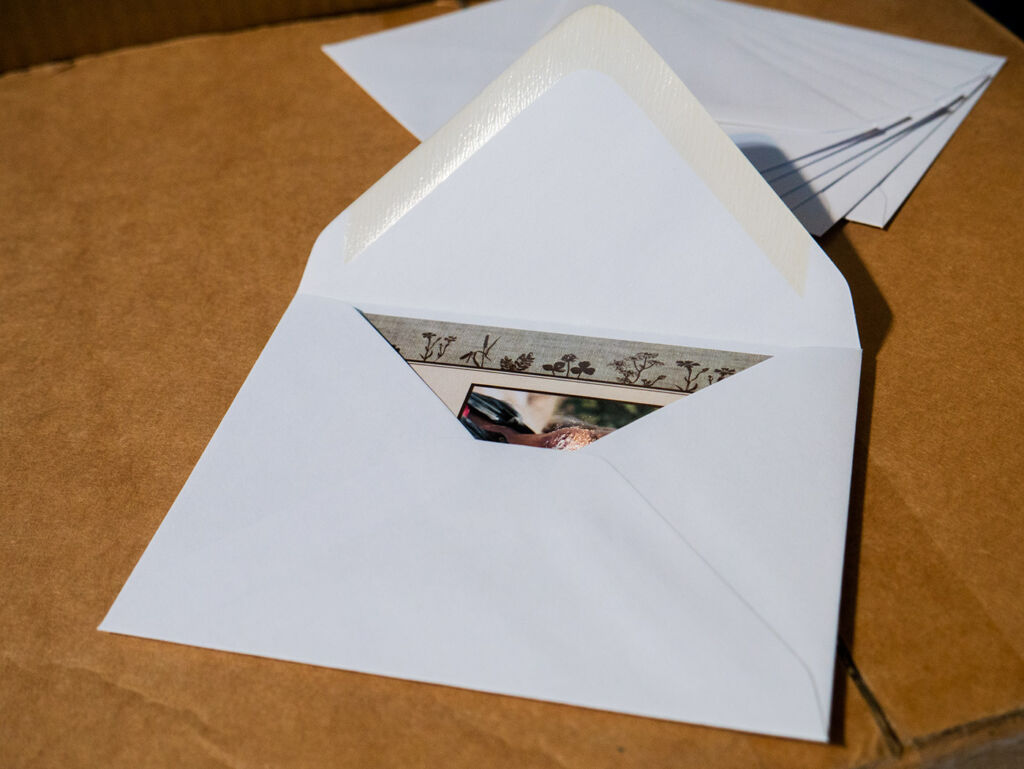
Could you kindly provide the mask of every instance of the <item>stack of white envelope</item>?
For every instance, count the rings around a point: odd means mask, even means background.
[[[743,151],[811,233],[820,234],[842,218],[876,226],[887,224],[976,102],[1003,63],[1002,58],[718,0],[607,0],[605,4],[619,11],[647,39]],[[430,136],[553,25],[591,0],[496,0],[457,13],[325,47],[326,53],[419,139]]]
[[[565,20],[328,226],[317,241],[298,292],[161,526],[100,627],[105,631],[569,704],[815,740],[827,740],[861,352],[849,291],[841,275],[791,213],[655,51],[616,12],[595,6]],[[753,353],[768,358],[570,453],[476,441],[360,311]]]

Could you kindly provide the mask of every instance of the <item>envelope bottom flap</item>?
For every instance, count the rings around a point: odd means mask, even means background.
[[[683,544],[622,479],[570,454],[473,442],[444,410],[420,420],[417,412],[436,400],[355,311],[339,302],[300,296],[294,301],[172,509],[103,623],[104,630],[341,668],[619,711],[812,739],[824,738],[823,714],[806,670],[706,563]],[[372,391],[365,387],[367,375],[377,375]]]

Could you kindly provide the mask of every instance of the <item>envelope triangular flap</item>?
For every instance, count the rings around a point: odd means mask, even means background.
[[[179,497],[101,626],[105,630],[264,656],[644,715],[821,740],[826,722],[803,665],[696,553],[683,545],[661,517],[638,503],[633,490],[607,469],[563,453],[474,441],[354,310],[339,301],[300,295],[295,298]]]
[[[569,17],[438,133],[413,152],[327,228],[317,242],[300,290],[344,300],[364,308],[398,308],[431,316],[457,313],[464,319],[497,319],[550,329],[598,328],[646,339],[672,334],[692,339],[728,340],[755,346],[858,346],[848,289],[835,268],[753,168],[653,50],[616,12],[593,6]]]
[[[649,505],[692,547],[794,653],[813,680],[820,703],[830,703],[841,583],[860,364],[859,351],[839,348],[806,348],[786,351],[720,383],[660,410],[656,417],[621,429],[588,447],[582,454],[602,459],[640,493]]]

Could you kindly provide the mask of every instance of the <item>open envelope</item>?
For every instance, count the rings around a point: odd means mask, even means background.
[[[642,715],[818,740],[827,738],[860,358],[851,298],[840,274],[744,157],[643,39],[613,10],[589,7],[559,25],[475,100],[329,225],[314,247],[302,285],[162,525],[101,625],[103,630],[289,660]],[[572,453],[476,442],[364,317],[363,311],[756,353],[768,358]]]

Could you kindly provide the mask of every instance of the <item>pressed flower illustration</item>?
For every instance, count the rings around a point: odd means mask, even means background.
[[[553,375],[560,374],[567,371],[568,364],[575,360],[576,356],[572,354],[565,354],[560,360],[553,363],[542,365],[542,369],[549,372]]]
[[[581,393],[594,385],[617,385],[650,389],[674,396],[691,394],[741,372],[769,356],[748,353],[672,346],[613,339],[597,339],[564,334],[452,323],[443,321],[368,315],[369,319],[394,348],[413,366],[423,363],[490,371],[499,374],[578,380]],[[438,371],[429,376],[441,376]]]
[[[677,360],[676,365],[686,370],[686,375],[682,386],[675,385],[676,388],[685,393],[694,393],[699,387],[699,377],[708,371],[708,367],[698,368],[701,364],[692,360]]]
[[[520,373],[529,370],[533,365],[535,358],[533,352],[520,354],[514,359],[509,356],[504,356],[499,363],[500,370]]]
[[[499,341],[500,337],[495,337],[492,342],[489,335],[485,335],[482,345],[478,348],[459,356],[459,360],[465,361],[478,368],[484,368],[484,363],[490,359],[490,353],[495,345]]]
[[[658,382],[665,378],[664,373],[652,379],[642,375],[651,368],[663,366],[663,362],[658,359],[658,352],[640,352],[622,359],[612,361],[610,364],[618,374],[617,381],[623,384],[630,385],[638,384],[644,387],[652,387]]]
[[[449,335],[443,337],[432,332],[423,332],[421,335],[424,340],[424,350],[419,356],[420,360],[426,362],[432,360],[438,360],[442,358],[447,350],[451,343],[457,340],[457,336]]]

